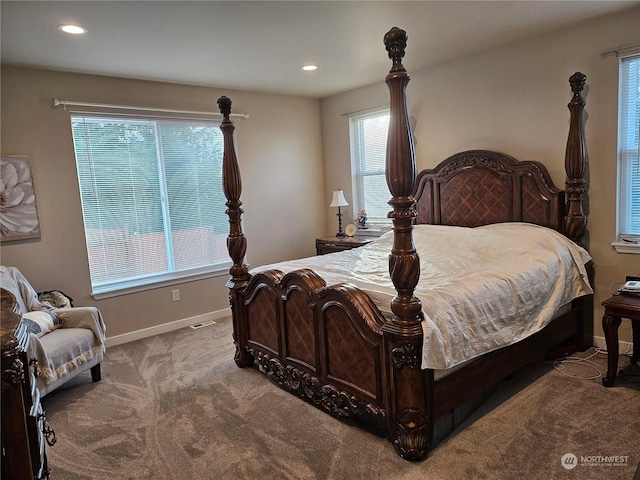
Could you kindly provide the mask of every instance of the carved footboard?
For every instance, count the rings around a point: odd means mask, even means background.
[[[283,275],[279,270],[270,270],[253,275],[244,289],[232,290],[234,321],[238,323],[236,342],[238,366],[245,367],[254,363],[276,383],[338,417],[373,416],[385,422],[395,447],[403,458],[416,461],[425,458],[431,445],[433,418],[427,406],[431,405],[429,387],[433,379],[431,371],[423,372],[420,368],[421,344],[413,344],[391,321],[386,320],[368,296],[351,284],[328,285],[312,270],[302,269]],[[388,412],[397,412],[397,417],[388,417]]]
[[[383,366],[381,329],[384,319],[367,295],[351,285],[344,284],[327,287],[323,279],[309,269],[303,269],[285,275],[274,269],[253,276],[238,298],[234,308],[237,314],[240,309],[245,320],[245,339],[237,346],[257,361],[261,369],[276,382],[337,416],[349,416],[366,413],[384,417],[386,401],[385,385],[386,379]]]

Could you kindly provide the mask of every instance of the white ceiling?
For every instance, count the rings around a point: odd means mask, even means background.
[[[3,63],[123,77],[316,97],[320,98],[382,80],[390,66],[382,41],[384,34],[395,25],[406,30],[409,38],[405,65],[410,72],[445,60],[470,54],[640,4],[634,1],[328,1],[7,1],[0,2],[1,26],[1,54]],[[89,29],[85,36],[69,36],[58,31],[57,26],[63,23],[78,23]],[[301,72],[300,67],[308,62],[320,65],[316,72]]]

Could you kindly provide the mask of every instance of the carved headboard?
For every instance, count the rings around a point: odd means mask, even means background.
[[[564,192],[554,186],[547,170],[541,163],[529,161],[523,162],[506,155],[486,150],[475,150],[458,153],[450,157],[431,170],[424,170],[418,175],[414,197],[418,214],[416,224],[441,224],[474,227],[488,224],[515,221],[533,223],[562,231],[562,220],[564,213],[565,197]]]

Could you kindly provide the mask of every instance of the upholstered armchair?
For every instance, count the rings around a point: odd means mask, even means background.
[[[3,296],[14,296],[15,302],[7,302],[3,299],[3,305],[14,303],[16,312],[22,316],[22,321],[26,322],[30,337],[28,352],[29,358],[37,361],[37,386],[42,396],[54,390],[69,380],[90,369],[93,382],[101,380],[100,366],[105,354],[106,327],[100,312],[96,307],[76,307],[66,306],[58,309],[57,304],[70,305],[63,302],[53,305],[41,298],[17,268],[0,266],[0,284]]]

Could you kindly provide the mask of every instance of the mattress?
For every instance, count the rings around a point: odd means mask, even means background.
[[[414,227],[414,242],[420,259],[421,273],[415,294],[422,302],[424,320],[422,324],[424,337],[421,367],[445,371],[484,354],[522,340],[542,329],[555,317],[559,309],[576,298],[593,293],[584,265],[591,259],[588,252],[556,231],[536,225],[513,222],[473,228],[436,225],[418,225]],[[251,274],[275,268],[285,273],[302,268],[311,268],[329,284],[349,283],[366,292],[386,318],[391,318],[390,302],[397,295],[388,273],[388,259],[393,243],[393,232],[389,232],[365,246],[346,251],[274,264],[252,269]]]

